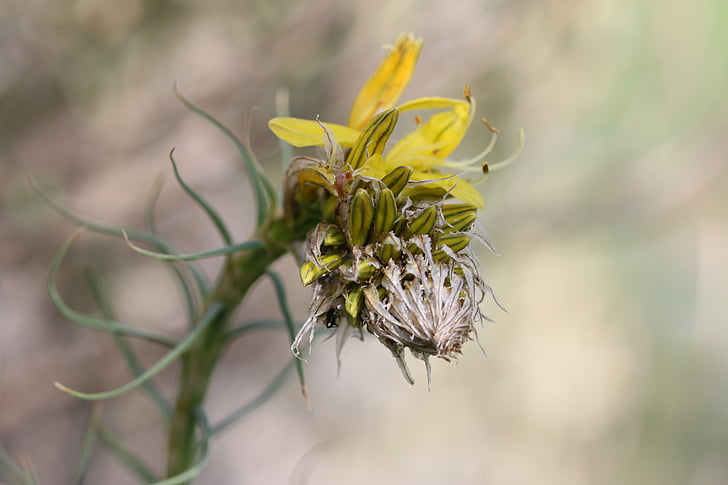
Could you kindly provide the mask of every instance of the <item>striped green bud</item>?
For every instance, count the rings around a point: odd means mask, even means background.
[[[376,209],[374,224],[375,231],[377,234],[391,231],[398,214],[397,209],[397,205],[394,193],[389,189],[383,189],[380,194]]]
[[[403,191],[403,195],[411,198],[414,200],[438,200],[443,198],[448,192],[442,187],[424,184],[426,185],[419,185],[408,187]]]
[[[413,255],[421,254],[422,252],[421,248],[416,244],[414,243],[409,243],[407,246],[408,251]]]
[[[300,273],[301,281],[305,287],[322,277],[328,274],[343,263],[343,257],[337,254],[329,254],[327,255],[322,255],[319,259],[321,266],[311,261],[304,262],[300,269]]]
[[[436,261],[445,263],[449,261],[451,258],[444,250],[434,250],[432,254],[433,259]]]
[[[437,206],[431,206],[423,211],[409,223],[409,229],[412,234],[430,234],[434,228],[437,218]]]
[[[363,245],[367,240],[369,231],[371,227],[374,217],[374,205],[371,197],[365,189],[359,188],[355,194],[351,202],[349,218],[349,226],[350,240],[352,245]]]
[[[471,238],[469,236],[462,234],[448,234],[441,236],[438,240],[439,244],[448,246],[452,251],[456,253],[467,247],[470,242]]]
[[[445,222],[451,226],[445,229],[452,232],[457,232],[466,230],[470,228],[477,218],[475,210],[465,212],[453,214],[454,215],[445,216]]]
[[[356,319],[359,315],[364,301],[363,292],[363,288],[360,286],[354,286],[349,293],[345,295],[345,305],[344,303],[345,310],[352,318]]]
[[[450,217],[461,215],[471,212],[477,211],[477,207],[470,204],[466,204],[449,204],[441,206],[441,211],[446,220]]]
[[[395,222],[393,227],[392,230],[395,234],[399,235],[403,235],[405,228],[405,223],[406,221],[404,217],[399,217]]]
[[[391,259],[395,259],[399,258],[401,254],[401,249],[396,245],[384,243],[379,250],[379,257],[381,261],[386,263]]]
[[[412,167],[404,166],[398,166],[382,178],[382,182],[397,196],[404,189],[410,178],[413,171]]]
[[[401,254],[401,250],[400,243],[394,238],[390,235],[386,235],[380,245],[378,251],[379,260],[386,264],[390,259],[398,259]]]
[[[358,263],[356,267],[356,277],[357,281],[365,281],[370,279],[375,273],[379,269],[379,265],[373,260],[367,260]]]
[[[448,234],[441,236],[438,240],[438,244],[442,246],[443,245],[449,247],[455,254],[468,246],[471,240],[469,236],[461,234]],[[446,262],[451,258],[443,249],[439,249],[433,252],[433,258],[438,261]]]
[[[327,228],[324,235],[323,244],[325,246],[336,246],[341,245],[346,243],[346,239],[344,233],[337,227],[332,225]]]
[[[352,148],[347,158],[346,162],[355,170],[359,168],[371,156],[382,153],[390,136],[396,125],[399,113],[397,109],[393,108],[383,112],[371,119],[362,132]]]

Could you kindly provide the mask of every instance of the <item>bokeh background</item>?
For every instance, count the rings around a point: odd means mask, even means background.
[[[209,462],[199,481],[212,484],[285,483],[306,476],[310,484],[613,484],[708,485],[728,483],[728,102],[728,4],[723,0],[615,0],[312,1],[4,0],[0,5],[0,440],[12,456],[31,459],[43,484],[69,483],[89,406],[53,389],[54,380],[87,391],[111,389],[130,377],[109,336],[64,321],[48,301],[44,277],[53,255],[74,227],[43,205],[25,183],[30,175],[57,200],[82,215],[123,227],[143,227],[148,195],[160,173],[166,180],[157,208],[159,230],[186,252],[220,246],[211,226],[175,184],[166,155],[173,146],[184,177],[222,212],[239,241],[250,232],[252,214],[250,190],[234,151],[218,132],[185,109],[174,97],[173,86],[240,133],[246,113],[256,106],[251,131],[256,152],[273,175],[279,173],[278,145],[265,123],[275,112],[275,92],[288,89],[292,115],[344,122],[355,93],[398,33],[411,31],[425,38],[425,48],[406,98],[433,94],[458,97],[467,83],[478,100],[478,116],[485,116],[503,132],[492,161],[507,156],[516,147],[518,127],[527,131],[527,146],[519,161],[481,185],[488,204],[481,217],[501,257],[483,251],[484,272],[509,314],[485,301],[485,311],[496,321],[478,332],[487,357],[471,342],[457,366],[434,362],[432,392],[427,391],[423,369],[413,361],[417,385],[406,385],[387,350],[372,340],[349,342],[338,378],[333,341],[318,345],[306,364],[312,408],[308,411],[293,379],[270,401],[214,441]],[[96,267],[122,321],[180,335],[185,331],[179,300],[164,268],[130,251],[121,241],[83,233],[60,271],[58,285],[75,309],[95,311],[82,271]],[[215,420],[254,397],[289,359],[286,333],[271,331],[252,336],[231,347],[214,382],[208,406]],[[145,394],[133,392],[102,404],[101,412],[123,441],[161,470],[165,435]],[[134,479],[111,454],[98,449],[85,484],[127,484]],[[263,281],[241,311],[240,322],[279,315],[271,284]],[[292,260],[279,262],[297,319],[304,319],[309,293],[299,284]],[[480,151],[489,134],[477,125],[456,155],[466,157]],[[136,345],[147,365],[162,355],[159,347]],[[167,394],[175,388],[174,366],[157,379]],[[219,260],[203,265],[214,276]]]

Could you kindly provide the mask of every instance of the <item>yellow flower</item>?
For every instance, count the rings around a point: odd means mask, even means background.
[[[281,117],[273,118],[269,123],[270,129],[280,138],[297,147],[327,145],[322,124],[328,129],[337,143],[345,148],[360,147],[364,150],[351,150],[346,159],[347,165],[359,175],[382,178],[400,165],[412,167],[411,183],[403,195],[410,193],[414,198],[439,198],[448,195],[479,208],[484,206],[482,195],[469,183],[458,175],[463,172],[474,171],[481,173],[480,156],[470,160],[458,162],[446,159],[459,144],[472,122],[475,110],[475,102],[466,86],[464,100],[438,97],[427,97],[408,101],[394,108],[411,77],[422,46],[422,40],[409,34],[398,37],[375,73],[361,89],[353,105],[347,126],[332,123]],[[425,123],[417,116],[418,128],[405,136],[383,155],[380,150],[369,157],[373,123],[380,121],[376,115],[390,111],[394,116],[387,116],[387,122],[396,123],[398,113],[414,110],[445,110],[432,115]],[[389,128],[385,141],[391,132]]]

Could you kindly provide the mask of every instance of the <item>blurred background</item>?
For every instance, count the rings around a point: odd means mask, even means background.
[[[518,161],[480,186],[488,204],[480,217],[501,256],[482,251],[485,275],[509,314],[487,300],[483,308],[494,321],[478,333],[487,357],[471,342],[457,366],[433,362],[433,390],[428,393],[423,368],[412,360],[417,385],[407,386],[388,351],[373,340],[349,342],[338,379],[333,341],[317,345],[306,366],[312,409],[308,412],[294,378],[269,402],[215,439],[201,484],[283,483],[306,474],[311,484],[615,484],[707,485],[728,483],[728,214],[728,3],[722,0],[523,0],[278,1],[4,0],[0,5],[0,440],[13,457],[31,459],[42,484],[68,484],[90,407],[52,388],[55,380],[84,391],[110,390],[130,379],[110,336],[66,322],[51,305],[45,289],[45,274],[55,252],[74,228],[42,203],[25,182],[30,175],[61,204],[86,217],[121,227],[142,228],[149,194],[161,173],[166,181],[157,208],[159,230],[185,253],[222,245],[207,220],[174,183],[167,156],[174,146],[182,175],[222,213],[239,241],[251,231],[251,192],[234,151],[218,132],[184,108],[174,95],[173,86],[241,134],[246,113],[256,106],[252,127],[254,149],[274,177],[279,174],[278,145],[265,123],[275,112],[275,92],[289,89],[291,114],[345,123],[352,100],[398,33],[412,31],[426,40],[417,71],[404,99],[428,95],[459,97],[467,83],[478,101],[478,111],[502,131],[492,162],[513,152],[520,126],[527,132],[526,148]],[[82,273],[90,266],[98,271],[121,321],[180,336],[185,330],[180,299],[164,268],[131,251],[120,241],[84,232],[59,271],[58,286],[74,309],[96,311]],[[235,343],[227,354],[210,391],[209,410],[214,421],[256,396],[290,358],[286,333],[267,330]],[[100,411],[121,439],[161,471],[166,439],[153,405],[137,390],[102,404]],[[110,453],[97,449],[85,483],[128,484],[134,479]],[[243,306],[239,322],[279,316],[271,284],[265,280]],[[297,319],[303,320],[310,293],[300,285],[292,259],[279,261]],[[466,158],[481,150],[490,135],[475,125],[455,156]],[[159,347],[134,343],[147,366],[162,355]],[[177,370],[173,365],[156,380],[167,394],[174,389]],[[210,260],[203,267],[213,277],[220,261]]]

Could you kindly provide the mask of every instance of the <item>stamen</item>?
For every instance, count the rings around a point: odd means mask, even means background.
[[[471,103],[471,91],[470,86],[466,85],[463,88],[464,96],[468,103]]]
[[[457,162],[448,162],[448,163],[458,167],[469,165],[481,164],[487,155],[491,152],[494,147],[497,140],[498,136],[497,132],[492,132],[491,140],[484,150],[472,158]],[[479,171],[481,169],[476,169]]]
[[[486,124],[487,128],[493,133],[497,134],[500,133],[500,130],[495,127],[485,118],[481,118],[481,121]]]
[[[511,163],[518,157],[519,157],[525,145],[525,133],[523,129],[519,129],[519,143],[515,151],[512,155],[505,159],[489,166],[486,163],[485,165],[490,171],[494,171],[503,168]]]
[[[422,123],[423,119],[420,115],[415,115],[414,120],[417,125],[420,125]]]

